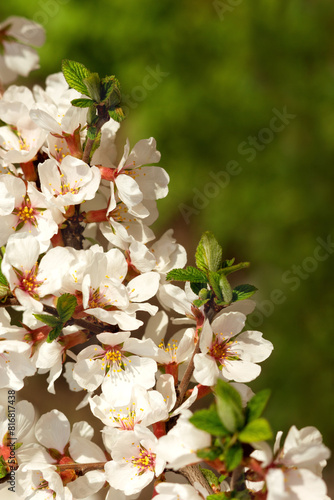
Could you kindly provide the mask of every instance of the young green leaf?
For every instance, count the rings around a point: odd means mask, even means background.
[[[1,454],[0,459],[0,479],[4,478],[8,473],[7,468],[7,466],[3,456]]]
[[[62,71],[67,82],[70,87],[74,89],[83,94],[88,95],[88,90],[86,86],[83,81],[84,79],[89,77],[90,72],[83,64],[73,61],[66,59],[62,61]]]
[[[231,434],[244,426],[244,418],[242,404],[240,395],[236,389],[226,382],[219,379],[215,388],[217,411],[223,425]]]
[[[239,285],[234,288],[232,293],[233,297],[233,302],[250,298],[257,290],[255,286],[247,284],[242,284],[244,285]]]
[[[71,293],[65,293],[58,298],[56,308],[57,306],[57,311],[62,322],[65,323],[71,318],[77,305],[77,300],[75,296],[70,294]]]
[[[228,471],[233,471],[240,463],[243,457],[243,451],[242,447],[240,443],[236,443],[236,444],[226,450],[224,456],[224,460]]]
[[[222,451],[222,449],[220,447],[214,446],[213,447],[203,448],[197,451],[197,455],[198,457],[203,459],[204,460],[214,460],[219,456],[221,455]]]
[[[124,121],[125,117],[123,110],[121,106],[117,106],[113,109],[109,109],[108,112],[109,116],[114,120],[118,122]]]
[[[199,295],[199,298],[204,299],[210,298],[211,294],[211,293],[207,288],[207,284],[206,282],[202,283],[198,283],[192,282],[194,283],[190,283],[191,290],[197,295]],[[203,296],[199,294],[201,294],[202,292]],[[203,289],[203,293],[202,291]]]
[[[48,336],[46,340],[46,342],[51,343],[51,342],[59,337],[62,331],[63,325],[64,324],[59,324],[50,331]]]
[[[216,493],[208,496],[207,495],[206,500],[230,500],[230,497],[225,494],[224,492],[219,492],[221,493]]]
[[[218,300],[219,301],[224,301],[224,298],[221,290],[220,283],[220,276],[218,272],[215,272],[209,271],[208,274],[209,283],[211,288]]]
[[[70,102],[73,106],[83,108],[88,107],[92,105],[94,105],[94,101],[90,99],[86,98],[77,98],[79,99],[74,99]]]
[[[250,422],[260,417],[262,414],[268,402],[270,395],[271,391],[269,389],[265,389],[260,391],[251,398],[247,405],[246,414],[247,422]]]
[[[227,278],[224,274],[220,274],[220,278],[219,285],[220,286],[224,301],[228,304],[232,301],[232,291],[231,287]]]
[[[225,428],[221,421],[217,412],[213,407],[209,409],[204,409],[196,411],[190,418],[189,420],[194,426],[211,434],[217,436],[221,436],[228,435],[229,431]]]
[[[219,482],[217,477],[212,470],[207,469],[200,467],[200,470],[203,475],[212,488],[212,486],[214,486],[218,488],[219,486]]]
[[[209,298],[207,299],[196,299],[193,301],[193,305],[197,308],[199,308],[206,304],[210,299]]]
[[[87,77],[82,80],[84,84],[87,88],[89,97],[91,97],[96,103],[100,103],[101,99],[100,90],[100,78],[98,74],[99,73],[92,73]]]
[[[62,321],[57,317],[52,315],[46,314],[33,314],[37,320],[38,320],[44,323],[49,326],[53,327],[53,328],[59,325],[63,326],[62,325]]]
[[[207,279],[205,273],[198,269],[189,265],[186,269],[174,269],[167,273],[166,279],[170,281],[172,280],[177,281],[189,281],[193,283],[206,283]]]
[[[250,443],[259,441],[263,441],[271,439],[273,435],[269,424],[267,420],[263,418],[257,418],[259,419],[253,420],[246,425],[244,429],[240,432],[238,437],[240,441],[246,443]]]
[[[197,267],[206,273],[209,271],[216,272],[221,268],[222,262],[222,248],[214,236],[212,232],[205,232],[202,237],[196,250],[195,258]]]
[[[247,268],[251,265],[250,264],[249,262],[241,262],[241,263],[234,265],[228,266],[224,266],[218,271],[221,273],[227,275],[245,268]]]

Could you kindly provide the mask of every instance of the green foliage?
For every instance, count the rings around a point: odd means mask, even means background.
[[[6,463],[2,455],[0,457],[0,479],[4,478],[7,474],[8,474],[7,469]]]
[[[240,429],[243,425],[245,420],[243,413],[243,411],[240,394],[229,384],[221,380],[218,380],[215,389],[217,407],[217,411],[224,426],[231,433],[233,433]]]
[[[234,288],[232,292],[232,297],[233,301],[237,301],[247,299],[251,297],[257,290],[256,286],[245,284],[243,285],[239,285]]]
[[[243,451],[242,446],[239,444],[241,443],[237,443],[226,449],[226,451],[224,454],[224,461],[226,465],[228,471],[232,471],[237,467],[239,466],[243,457]]]
[[[196,264],[198,268],[207,273],[209,271],[215,272],[219,270],[222,264],[222,248],[214,236],[211,232],[208,231],[203,234],[198,246],[197,247],[195,256],[196,260]]]
[[[75,296],[70,294],[71,293],[65,293],[58,298],[56,306],[59,317],[63,323],[66,323],[72,316],[77,305],[77,300]]]
[[[52,328],[46,340],[49,343],[56,339],[60,336],[63,329],[67,321],[69,321],[72,316],[77,305],[77,301],[76,297],[68,293],[65,293],[58,298],[56,307],[58,315],[59,316],[55,316],[47,314],[33,314],[36,318]]]
[[[200,270],[189,265],[186,269],[174,269],[168,273],[166,278],[167,280],[182,281],[189,281],[192,283],[198,283],[202,285],[206,282],[206,274]]]
[[[211,470],[200,467],[200,470],[203,475],[212,488],[213,486],[218,487],[219,487],[219,481],[216,475]]]
[[[203,409],[196,412],[189,420],[194,426],[213,435],[217,436],[221,436],[228,435],[229,431],[225,428],[217,412],[213,407],[209,409]]]
[[[90,71],[82,64],[78,62],[65,59],[62,63],[62,71],[65,78],[67,82],[70,87],[85,95],[90,95],[86,85],[85,86],[84,80],[90,76]]]
[[[271,429],[269,424],[267,420],[262,418],[257,419],[253,420],[247,424],[245,428],[240,432],[238,437],[240,441],[246,443],[250,443],[259,441],[263,441],[271,439],[273,437]]]
[[[268,388],[264,390],[260,391],[251,398],[247,405],[246,416],[248,423],[260,417],[262,414],[268,402],[271,392]]]

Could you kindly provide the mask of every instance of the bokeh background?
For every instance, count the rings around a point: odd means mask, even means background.
[[[223,247],[226,258],[236,257],[237,261],[251,261],[251,268],[236,278],[235,283],[248,282],[256,285],[258,309],[250,320],[250,327],[261,331],[276,346],[273,354],[262,366],[262,376],[250,386],[255,390],[272,387],[272,396],[267,415],[275,430],[314,425],[320,429],[328,446],[334,449],[333,403],[334,265],[333,195],[334,123],[334,4],[332,0],[209,0],[115,0],[111,1],[57,0],[35,1],[18,0],[0,3],[0,18],[11,15],[25,16],[42,24],[47,32],[47,43],[40,49],[41,69],[30,75],[29,84],[42,83],[49,73],[59,72],[62,58],[76,59],[101,75],[115,74],[121,82],[127,114],[118,138],[121,153],[125,138],[129,137],[132,145],[140,139],[154,136],[162,155],[161,164],[171,176],[169,197],[159,202],[160,218],[155,228],[158,235],[173,226],[177,238],[187,249],[191,264],[197,243],[203,230],[213,231]],[[331,462],[325,474],[329,483],[334,474]]]

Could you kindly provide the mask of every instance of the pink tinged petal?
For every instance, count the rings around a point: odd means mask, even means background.
[[[146,329],[144,337],[152,339],[155,344],[159,345],[161,341],[164,337],[167,331],[168,323],[168,315],[163,311],[159,311],[157,314],[148,320]]]
[[[222,333],[226,337],[231,337],[239,333],[243,328],[245,324],[246,318],[244,314],[237,312],[232,312],[223,314],[217,318],[212,322],[212,330],[216,333]]]
[[[105,454],[100,447],[91,441],[85,438],[76,436],[72,437],[71,435],[70,440],[69,452],[74,461],[80,463],[103,462],[106,460]]]
[[[16,425],[15,423],[16,431],[16,435],[18,442],[24,437],[26,437],[32,427],[33,423],[34,423],[35,413],[33,405],[29,402],[24,400],[20,401],[16,404]]]
[[[195,334],[195,330],[193,328],[190,328],[186,329],[178,345],[176,353],[177,360],[178,364],[186,360],[192,353],[195,347],[194,338]]]
[[[251,381],[258,377],[261,371],[261,367],[253,363],[241,360],[227,360],[224,365],[222,369],[222,374],[226,379],[231,380],[238,382],[246,383]]]
[[[296,499],[301,500],[325,500],[327,491],[326,483],[319,477],[314,474],[310,471],[306,469],[297,469],[295,470],[286,470],[286,489],[293,494]]]
[[[145,301],[149,299],[155,295],[159,287],[160,277],[158,273],[152,272],[148,272],[150,273],[145,273],[133,279],[128,283],[127,288],[129,295],[130,300],[134,302],[141,302]]]
[[[157,391],[163,396],[168,412],[172,410],[176,402],[176,395],[174,381],[174,376],[167,374],[162,374],[158,379],[156,386]]]
[[[253,362],[255,363],[263,361],[269,357],[273,349],[273,344],[269,341],[262,338],[262,333],[255,331],[247,331],[242,333],[238,336],[237,340],[233,345],[233,349],[243,360]]]
[[[30,112],[30,116],[33,121],[41,128],[46,131],[52,133],[56,133],[60,135],[62,134],[62,129],[58,122],[49,114],[46,112],[40,109],[32,109]]]
[[[104,471],[89,471],[82,476],[77,478],[76,480],[67,484],[67,487],[70,491],[74,498],[79,499],[87,499],[88,495],[92,495],[100,490],[104,485],[106,479]]]
[[[5,52],[4,56],[4,60],[7,66],[13,71],[23,76],[27,76],[33,70],[39,68],[39,57],[37,53],[33,48],[14,42],[8,42],[4,41],[3,45]]]
[[[43,415],[42,415],[36,424],[35,431],[36,437],[41,444],[47,448],[53,448],[63,453],[64,449],[70,438],[70,425],[68,420],[64,414],[57,410],[53,410]]]
[[[93,439],[94,431],[93,427],[86,422],[84,421],[80,421],[82,422],[77,422],[73,424],[72,428],[71,437],[78,437],[85,438],[89,440]]]
[[[137,167],[143,165],[156,163],[160,161],[161,156],[160,152],[156,150],[156,140],[152,137],[150,138],[141,140],[136,143],[126,161],[127,165],[133,164]]]
[[[94,360],[84,359],[76,364],[73,371],[73,377],[79,385],[81,387],[88,390],[90,392],[94,391],[98,387],[100,386],[103,380],[105,371],[102,368],[102,360]]]
[[[127,206],[132,207],[142,202],[143,196],[142,192],[141,192],[137,183],[133,178],[128,175],[122,174],[115,178],[115,182],[117,189],[117,193],[119,197]]]
[[[8,33],[21,42],[30,45],[39,47],[44,44],[45,40],[45,31],[43,27],[39,24],[33,21],[27,19],[23,17],[15,16],[11,16],[5,20],[6,25],[10,24],[10,29],[9,27]]]
[[[200,348],[203,353],[204,353],[205,355],[211,346],[213,338],[213,333],[212,328],[209,321],[207,320],[206,320],[203,326],[202,331],[200,334],[200,338],[199,340],[200,344]]]
[[[97,335],[97,339],[103,344],[105,344],[111,346],[115,346],[121,344],[127,340],[131,336],[130,332],[119,332],[113,333],[105,332]]]
[[[220,373],[215,360],[205,354],[201,353],[195,355],[194,359],[194,363],[195,367],[193,375],[196,381],[202,385],[211,386],[215,384],[218,378]]]
[[[138,174],[136,178],[141,191],[143,194],[145,199],[149,199],[154,200],[161,199],[167,196],[168,192],[169,175],[167,173],[163,168],[154,166],[152,167],[142,167],[137,170]]]

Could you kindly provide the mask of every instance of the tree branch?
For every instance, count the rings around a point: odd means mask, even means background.
[[[214,492],[209,484],[201,472],[199,466],[197,465],[189,465],[179,469],[177,472],[181,474],[188,480],[191,485],[194,485],[195,482],[198,482],[207,490],[208,494],[213,494]]]

